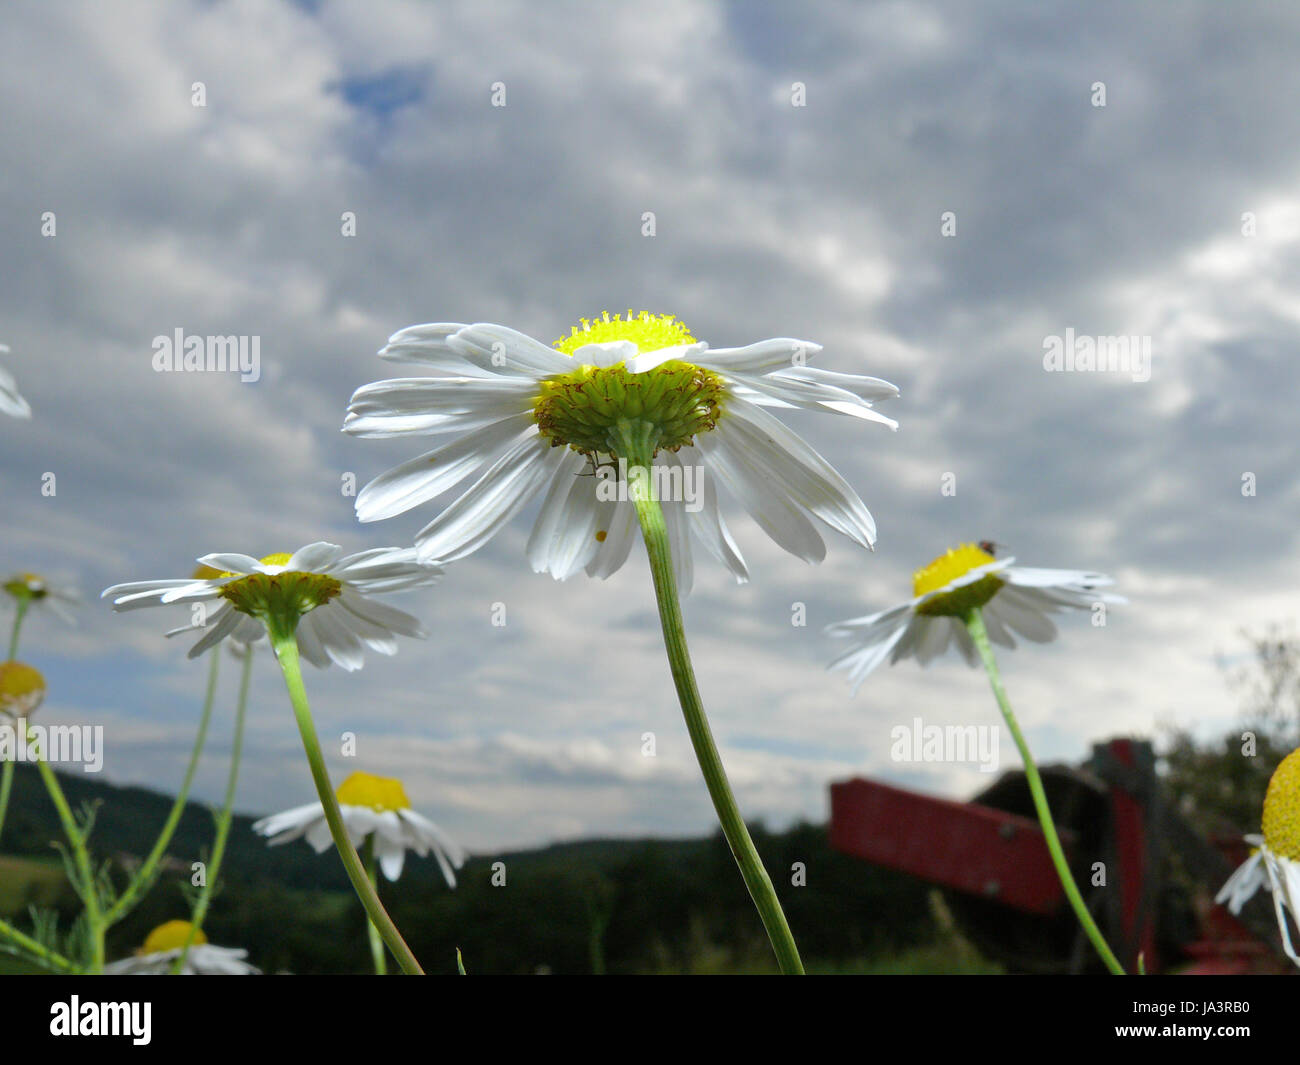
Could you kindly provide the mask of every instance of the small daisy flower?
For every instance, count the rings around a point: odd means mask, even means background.
[[[406,851],[411,850],[421,857],[433,853],[449,886],[456,887],[455,870],[464,864],[465,852],[435,824],[412,809],[401,781],[354,771],[335,791],[352,846],[360,849],[369,836],[373,838],[375,857],[388,880],[395,881],[401,875]],[[261,819],[253,825],[253,830],[267,837],[271,847],[304,837],[317,853],[322,853],[333,845],[322,804],[312,803]]]
[[[190,934],[191,923],[183,920],[171,920],[155,928],[135,956],[107,964],[103,970],[106,975],[166,975],[170,973]],[[260,970],[244,960],[247,956],[247,950],[209,945],[206,935],[200,929],[195,934],[184,964],[180,971],[180,975],[260,975]]]
[[[16,574],[5,580],[2,586],[5,593],[25,609],[33,607],[39,610],[46,610],[68,624],[76,624],[76,619],[68,608],[80,605],[81,597],[76,588],[53,585],[40,575],[25,572]]]
[[[363,647],[389,656],[397,652],[396,635],[423,638],[428,634],[416,619],[374,599],[373,595],[432,585],[443,575],[440,568],[419,562],[413,549],[381,548],[344,556],[340,546],[316,541],[291,554],[273,554],[259,560],[246,555],[217,553],[198,560],[212,572],[187,579],[155,580],[114,585],[103,592],[102,597],[112,596],[116,612],[173,603],[206,604],[221,601],[216,611],[202,610],[193,624],[168,632],[169,636],[203,629],[205,635],[190,649],[189,658],[197,657],[227,637],[247,645],[263,635],[268,616],[286,611],[299,616],[296,633],[300,655],[322,669],[332,661],[349,672],[363,666]]]
[[[1103,574],[1072,570],[1016,567],[1014,558],[996,559],[992,552],[974,544],[961,544],[914,573],[912,600],[870,615],[833,624],[825,630],[832,636],[851,640],[854,646],[828,667],[847,670],[854,692],[871,672],[888,658],[891,665],[913,655],[923,667],[946,650],[953,640],[969,665],[976,665],[979,657],[963,618],[972,607],[979,607],[991,641],[1011,649],[1017,646],[1013,633],[1033,642],[1051,642],[1057,631],[1050,614],[1068,609],[1087,610],[1097,603],[1116,604],[1127,602],[1123,597],[1097,590],[1114,582]]]
[[[29,717],[42,703],[46,694],[46,684],[42,674],[35,668],[19,661],[10,660],[0,664],[0,713],[15,719]]]
[[[343,430],[359,436],[445,435],[449,441],[380,475],[355,500],[361,521],[387,519],[430,501],[470,478],[477,478],[415,537],[421,559],[453,561],[480,549],[536,495],[544,498],[526,549],[532,569],[563,580],[581,571],[605,579],[623,566],[639,524],[626,488],[627,468],[648,463],[664,510],[678,584],[685,592],[692,582],[691,536],[741,582],[748,579],[747,567],[718,507],[720,488],[732,496],[775,543],[807,562],[821,562],[826,550],[814,518],[866,548],[874,546],[875,522],[854,490],[817,451],[770,413],[770,408],[818,410],[897,427],[872,408],[875,401],[896,397],[898,388],[877,378],[812,369],[804,364],[821,347],[792,339],[771,339],[740,348],[710,349],[671,316],[629,313],[587,321],[551,347],[502,325],[445,323],[411,326],[392,336],[380,357],[422,364],[438,376],[379,381],[358,389],[352,398]]]
[[[1233,873],[1216,897],[1216,901],[1227,906],[1233,914],[1238,914],[1243,906],[1261,887],[1272,894],[1275,912],[1286,954],[1300,966],[1300,952],[1288,926],[1287,913],[1300,922],[1300,748],[1282,760],[1269,782],[1263,806],[1260,835],[1246,835],[1245,840],[1255,848],[1249,858]]]
[[[31,417],[31,410],[29,404],[18,392],[15,380],[4,368],[0,366],[0,412],[18,418],[26,419]],[[0,343],[0,353],[8,353],[11,349],[6,345]]]

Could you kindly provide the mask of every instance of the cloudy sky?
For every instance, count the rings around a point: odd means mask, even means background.
[[[0,14],[0,337],[33,419],[0,418],[4,535],[0,566],[73,582],[86,594],[75,630],[38,616],[25,629],[22,651],[50,680],[44,720],[105,725],[108,779],[174,789],[197,721],[205,668],[160,634],[185,618],[154,610],[116,616],[96,595],[115,581],[188,575],[196,556],[221,549],[261,555],[328,538],[350,549],[406,544],[442,503],[381,524],[358,525],[342,488],[349,473],[361,484],[426,443],[354,440],[338,432],[351,390],[395,372],[373,354],[392,331],[419,321],[498,321],[550,342],[582,316],[631,307],[675,314],[716,347],[787,335],[824,344],[819,365],[893,380],[900,431],[828,416],[789,418],[858,488],[880,526],[875,555],[835,538],[820,568],[782,554],[737,508],[733,522],[755,580],[739,588],[717,564],[701,565],[685,613],[703,693],[744,812],[775,825],[826,815],[828,782],[859,773],[960,797],[989,782],[974,767],[891,762],[889,730],[910,721],[995,723],[986,681],[956,658],[880,671],[851,699],[820,627],[909,596],[911,571],[956,542],[991,537],[1026,564],[1102,569],[1132,601],[1101,627],[1065,618],[1059,641],[1003,654],[1004,679],[1041,760],[1080,760],[1096,740],[1176,721],[1211,733],[1237,714],[1219,659],[1242,653],[1241,629],[1293,618],[1300,524],[1295,456],[1300,257],[1299,9],[1247,4],[488,3],[8,3]],[[522,553],[529,523],[522,519],[433,589],[405,597],[433,634],[355,673],[310,671],[307,681],[335,774],[357,768],[404,777],[414,802],[477,851],[589,835],[691,834],[713,824],[663,657],[644,558],[604,582],[533,575]],[[278,672],[265,652],[257,665],[240,808],[259,812],[310,800],[313,793]],[[152,340],[175,332],[260,337],[262,377],[154,372]],[[1045,372],[1044,341],[1074,335],[1150,337],[1151,374]],[[227,656],[213,745],[196,792],[219,796],[237,671]],[[356,759],[336,756],[343,731],[359,735]]]

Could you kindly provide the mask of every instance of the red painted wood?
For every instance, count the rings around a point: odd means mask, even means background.
[[[873,781],[858,779],[831,784],[830,844],[835,849],[946,887],[996,900],[1016,909],[1043,914],[1055,913],[1065,900],[1040,827],[1034,820],[973,804],[929,797]],[[1071,831],[1058,830],[1068,857],[1077,839]]]

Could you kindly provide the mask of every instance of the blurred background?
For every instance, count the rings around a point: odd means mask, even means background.
[[[862,774],[926,792],[965,799],[990,783],[975,765],[890,760],[890,729],[926,724],[997,723],[982,676],[954,658],[877,673],[851,699],[821,626],[910,596],[910,573],[944,548],[992,538],[1022,563],[1111,573],[1130,600],[1102,626],[1066,619],[1059,640],[1002,655],[1006,683],[1041,761],[1082,762],[1095,740],[1122,733],[1156,739],[1162,751],[1214,758],[1246,714],[1278,713],[1277,751],[1292,747],[1293,670],[1264,703],[1248,692],[1293,650],[1300,480],[1296,479],[1293,348],[1300,272],[1300,12],[1276,4],[625,3],[8,3],[0,15],[0,359],[34,409],[31,421],[0,419],[1,565],[81,588],[77,626],[42,616],[26,622],[21,653],[50,683],[43,723],[103,724],[104,772],[80,784],[177,788],[202,700],[205,668],[161,636],[184,612],[116,615],[95,598],[115,581],[187,575],[212,550],[267,554],[324,538],[355,549],[406,544],[438,507],[362,527],[351,515],[355,487],[423,446],[343,438],[342,411],[356,386],[405,372],[373,357],[389,334],[416,321],[498,321],[550,342],[582,317],[631,308],[676,314],[713,347],[787,335],[820,343],[819,365],[899,384],[899,429],[792,415],[789,420],[859,488],[880,529],[876,553],[830,540],[825,564],[812,569],[771,545],[733,506],[754,582],[739,588],[711,562],[684,607],[700,683],[742,809],[771,832],[772,857],[826,852],[806,905],[844,933],[825,952],[828,966],[943,936],[931,896],[828,853],[827,786]],[[531,574],[524,519],[401,607],[421,616],[433,635],[350,673],[306,677],[332,767],[401,777],[416,806],[479,856],[528,851],[560,878],[575,927],[532,949],[481,961],[524,933],[488,934],[486,874],[467,873],[455,901],[417,870],[399,890],[436,893],[444,916],[481,929],[480,963],[490,969],[593,966],[592,929],[605,929],[613,969],[746,964],[755,944],[667,676],[644,560],[603,582]],[[314,794],[274,664],[263,654],[255,673],[238,809],[256,815],[309,801]],[[255,869],[310,892],[342,885],[301,843],[275,853],[239,828],[212,940],[257,932],[231,907],[251,906]],[[258,337],[261,375],[155,372],[153,338],[184,334]],[[1150,374],[1045,372],[1049,339],[1132,335],[1150,341]],[[2,847],[11,854],[49,855],[40,795],[22,772]],[[1254,784],[1192,799],[1253,832],[1265,765],[1243,771]],[[229,721],[218,715],[194,796],[220,798]],[[654,895],[670,914],[628,909],[645,891],[616,889],[684,875],[694,887]],[[286,948],[264,964],[327,969],[339,959]],[[95,840],[103,851],[147,851],[151,836]],[[199,811],[181,856],[210,837]],[[235,669],[225,670],[218,707],[233,705]],[[180,898],[159,888],[159,914],[175,917]],[[819,935],[790,901],[800,939]]]

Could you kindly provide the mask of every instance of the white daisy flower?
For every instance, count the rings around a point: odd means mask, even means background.
[[[973,607],[979,607],[991,641],[1012,649],[1017,645],[1012,633],[1041,644],[1052,640],[1058,631],[1049,614],[1068,609],[1090,610],[1096,603],[1115,604],[1127,602],[1123,597],[1097,590],[1114,582],[1103,574],[1072,570],[1016,567],[1014,558],[996,559],[988,543],[979,546],[967,543],[945,553],[914,574],[914,597],[907,602],[870,615],[829,625],[825,632],[835,637],[852,639],[854,647],[830,664],[829,668],[847,670],[854,692],[873,670],[888,658],[891,665],[913,655],[923,667],[946,650],[953,640],[969,665],[977,665],[979,658],[963,617]]]
[[[372,595],[432,585],[443,575],[440,568],[419,562],[413,549],[379,548],[344,556],[340,546],[318,541],[289,554],[272,554],[260,560],[241,554],[213,553],[198,560],[214,573],[185,579],[159,580],[118,584],[103,591],[102,597],[112,596],[115,612],[175,603],[195,604],[223,600],[217,611],[203,610],[193,624],[166,633],[170,636],[203,629],[205,634],[189,651],[189,658],[197,657],[227,637],[247,644],[263,636],[267,604],[288,603],[301,614],[296,631],[300,655],[322,669],[332,661],[350,672],[363,666],[363,647],[389,656],[397,652],[396,635],[424,638],[427,634],[416,618],[372,599]]]
[[[1216,897],[1216,902],[1226,905],[1233,914],[1238,914],[1243,906],[1261,887],[1272,894],[1275,912],[1286,954],[1300,966],[1300,951],[1288,925],[1287,914],[1300,923],[1300,748],[1284,758],[1270,780],[1263,805],[1262,834],[1244,837],[1255,849],[1247,860],[1230,877]]]
[[[188,938],[191,926],[187,921],[173,920],[157,927],[148,936],[143,946],[134,956],[108,964],[103,970],[106,975],[166,975],[170,973]],[[184,964],[180,971],[180,975],[260,975],[260,970],[246,961],[247,950],[210,945],[201,929],[196,932]]]
[[[30,406],[17,390],[16,381],[4,368],[0,366],[0,412],[14,417],[26,419],[31,417]],[[0,343],[0,353],[8,353],[11,349],[6,345]]]
[[[352,846],[360,849],[368,838],[373,838],[374,854],[387,880],[396,881],[402,872],[406,851],[411,850],[421,857],[434,854],[449,887],[456,887],[455,870],[463,865],[466,857],[462,848],[435,824],[412,809],[401,781],[355,771],[335,791]],[[304,837],[317,853],[322,853],[333,845],[322,804],[312,803],[261,819],[253,825],[254,831],[268,837],[271,847]]]
[[[77,589],[50,584],[46,579],[36,574],[24,572],[12,576],[3,583],[2,588],[15,601],[26,606],[48,611],[67,624],[75,625],[76,619],[68,608],[80,605],[81,597]]]
[[[356,511],[362,522],[389,518],[433,499],[471,477],[478,478],[418,534],[416,542],[421,559],[452,562],[482,547],[535,496],[545,496],[526,550],[533,569],[564,580],[580,571],[606,579],[627,560],[639,524],[625,488],[630,435],[653,459],[652,476],[664,509],[679,586],[688,591],[692,579],[691,534],[741,582],[748,580],[747,568],[719,510],[719,486],[727,491],[778,545],[808,562],[821,562],[826,549],[812,517],[869,549],[875,541],[875,522],[856,493],[822,456],[767,409],[817,409],[896,427],[896,423],[873,410],[873,402],[897,396],[897,387],[876,378],[813,369],[803,365],[821,346],[791,339],[771,339],[736,349],[710,349],[672,317],[630,313],[584,322],[552,347],[501,325],[444,323],[412,326],[392,336],[380,356],[425,365],[439,376],[378,381],[355,391],[343,429],[357,436],[446,435],[451,440],[380,475],[357,496]]]

